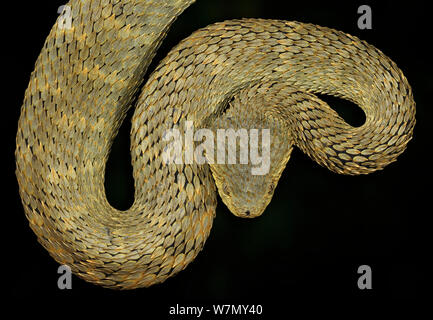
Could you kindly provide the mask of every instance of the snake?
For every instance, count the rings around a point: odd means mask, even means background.
[[[251,218],[262,214],[269,202],[293,148],[297,147],[320,165],[338,174],[356,175],[372,173],[395,161],[412,138],[415,124],[415,104],[411,88],[403,73],[390,58],[370,44],[344,32],[303,22],[247,18],[215,23],[196,31],[176,45],[145,79],[149,66],[171,25],[195,0],[70,0],[67,5],[70,10],[70,25],[67,29],[59,16],[50,32],[36,61],[22,104],[16,139],[16,173],[22,205],[30,226],[40,243],[58,263],[69,266],[74,274],[88,282],[107,288],[125,290],[151,286],[164,281],[187,267],[203,248],[211,229],[216,210],[218,196],[236,216]],[[168,129],[178,128],[183,138],[187,122],[192,122],[195,128],[271,128],[271,156],[269,173],[255,177],[248,171],[253,164],[167,163],[161,159],[167,143],[163,138]],[[131,154],[134,183],[134,202],[128,210],[116,210],[107,200],[104,184],[105,167],[114,139],[130,107],[135,107],[131,122]],[[349,125],[325,102],[318,97],[323,93],[355,103],[365,114],[365,123],[356,127]]]

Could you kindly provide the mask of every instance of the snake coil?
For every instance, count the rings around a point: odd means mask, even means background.
[[[183,128],[186,121],[192,121],[198,127],[220,112],[233,96],[254,100],[249,94],[281,96],[278,101],[288,101],[287,126],[295,145],[323,166],[342,174],[366,174],[385,167],[402,153],[411,137],[415,123],[415,107],[410,86],[400,69],[379,50],[353,36],[331,29],[304,23],[254,19],[234,20],[211,25],[196,32],[176,46],[153,72],[141,91],[132,121],[131,148],[136,201],[128,211],[119,211],[109,205],[104,191],[104,170],[112,142],[141,85],[146,71],[170,25],[195,0],[70,0],[72,28],[62,28],[56,23],[48,36],[31,75],[20,116],[16,142],[16,174],[23,206],[31,227],[40,242],[59,263],[69,265],[74,273],[86,280],[105,287],[127,289],[148,286],[161,282],[185,268],[201,250],[209,234],[216,207],[216,185],[208,165],[166,165],[161,160],[163,132],[173,127]],[[328,94],[349,100],[360,106],[366,114],[366,123],[357,129],[350,126],[325,104],[315,100],[314,92]],[[248,107],[259,111],[260,104],[251,103]]]

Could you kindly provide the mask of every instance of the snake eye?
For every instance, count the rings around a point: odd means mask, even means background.
[[[272,182],[269,186],[268,193],[270,194],[274,191],[275,187],[275,186]]]
[[[227,185],[225,183],[223,186],[223,190],[224,194],[226,194],[228,197],[230,194],[230,193]]]

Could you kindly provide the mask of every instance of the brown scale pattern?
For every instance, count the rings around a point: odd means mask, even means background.
[[[396,65],[381,52],[363,41],[339,31],[304,23],[253,19],[222,22],[199,30],[176,46],[154,71],[142,89],[133,119],[131,137],[135,198],[133,206],[124,212],[112,208],[106,198],[104,188],[104,171],[111,144],[141,84],[150,61],[172,22],[194,0],[72,0],[72,29],[61,29],[55,24],[37,61],[26,91],[17,133],[16,172],[25,213],[39,241],[59,263],[70,265],[74,273],[86,280],[110,288],[131,289],[161,282],[185,268],[202,248],[211,228],[216,206],[216,186],[208,165],[167,165],[162,162],[163,134],[169,128],[184,129],[185,121],[191,120],[198,129],[219,117],[230,99],[250,92],[244,108],[261,108],[261,104],[249,104],[262,95],[268,101],[267,108],[284,120],[290,140],[316,161],[334,171],[345,174],[364,174],[383,168],[404,151],[415,125],[415,105],[408,82]],[[356,102],[366,113],[366,123],[358,128],[352,128],[324,103],[315,97],[313,93],[326,93]]]

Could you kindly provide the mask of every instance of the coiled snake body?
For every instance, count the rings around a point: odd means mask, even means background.
[[[402,153],[411,137],[415,121],[415,106],[409,84],[399,68],[380,51],[353,36],[327,28],[304,23],[253,19],[229,21],[212,25],[196,32],[176,46],[154,71],[141,91],[132,122],[131,148],[135,186],[135,202],[128,211],[119,211],[109,205],[104,192],[104,171],[111,144],[128,109],[133,102],[148,66],[170,25],[194,0],[71,0],[69,4],[73,21],[70,29],[53,26],[38,59],[25,96],[17,133],[16,172],[25,213],[39,241],[59,263],[69,265],[74,273],[86,280],[109,288],[130,289],[159,283],[183,269],[197,256],[210,232],[216,206],[216,185],[224,201],[235,214],[243,216],[246,208],[259,208],[252,215],[261,214],[272,196],[272,190],[288,159],[292,145],[296,145],[318,163],[336,172],[346,174],[366,174],[385,167]],[[184,128],[186,121],[192,121],[196,127],[204,127],[210,123],[240,122],[244,115],[253,121],[281,124],[275,134],[285,149],[277,152],[275,164],[261,182],[270,185],[270,191],[258,191],[259,184],[253,184],[250,190],[236,189],[237,176],[226,171],[223,167],[194,164],[166,164],[162,161],[163,133],[172,127]],[[313,93],[326,93],[356,102],[366,113],[366,124],[356,128],[349,126],[328,106],[315,97]],[[223,112],[229,102],[234,118]],[[254,191],[262,197],[251,198]]]

